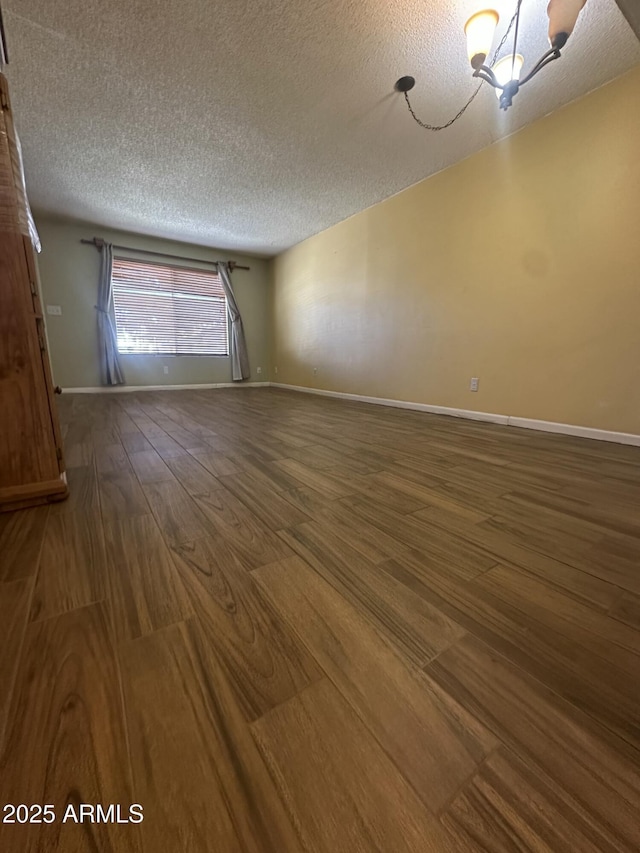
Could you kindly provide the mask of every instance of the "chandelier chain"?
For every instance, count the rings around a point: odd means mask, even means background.
[[[457,121],[465,112],[475,99],[483,85],[484,81],[481,81],[469,99],[453,118],[444,124],[440,125],[434,125],[424,122],[418,118],[413,109],[409,99],[408,92],[404,91],[404,97],[411,115],[418,125],[424,129],[431,131],[440,131],[449,127]],[[518,0],[516,9],[503,36],[494,53],[489,67],[493,67],[503,46],[504,46],[514,24],[518,18],[522,0]]]
[[[514,71],[517,51],[520,11],[522,0],[518,0],[515,15],[515,28],[513,49],[512,58],[512,80]]]

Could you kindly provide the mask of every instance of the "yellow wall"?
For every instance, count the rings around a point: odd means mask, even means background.
[[[206,260],[234,259],[240,264],[250,266],[250,271],[235,270],[233,274],[234,291],[243,319],[251,369],[251,381],[269,381],[269,269],[266,260],[185,244],[118,232],[88,224],[76,223],[35,216],[43,248],[38,260],[44,303],[62,306],[62,316],[46,315],[47,334],[55,382],[65,388],[100,387],[95,310],[100,258],[93,246],[81,245],[80,240],[99,235],[112,243]],[[128,385],[169,385],[231,383],[230,358],[199,356],[159,356],[126,354],[120,357]],[[164,375],[163,366],[168,366],[169,373]],[[262,367],[262,374],[257,374],[257,367]]]
[[[447,170],[311,238],[279,256],[273,264],[274,379],[281,383],[636,433],[640,433],[640,68]],[[471,376],[481,379],[478,393],[468,391]]]

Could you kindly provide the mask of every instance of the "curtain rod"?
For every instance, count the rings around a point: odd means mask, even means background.
[[[217,265],[217,262],[169,254],[120,245],[113,244],[113,248],[128,251],[159,257],[205,264]],[[81,238],[80,242],[84,244],[93,245],[100,250],[105,242],[102,238],[95,237],[90,240]],[[250,270],[249,266],[242,266],[233,261],[227,261],[231,270],[235,269]]]

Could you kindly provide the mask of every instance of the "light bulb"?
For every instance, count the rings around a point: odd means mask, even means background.
[[[494,10],[484,10],[473,15],[465,25],[465,33],[467,37],[467,46],[468,56],[472,66],[476,71],[483,65],[490,50],[494,35],[499,19],[498,13]]]
[[[516,54],[515,58],[511,55],[506,56],[501,59],[493,66],[492,70],[498,82],[503,86],[512,80],[519,80],[522,68],[524,63],[524,59],[522,55]],[[502,94],[502,89],[496,89],[495,92],[499,100]]]

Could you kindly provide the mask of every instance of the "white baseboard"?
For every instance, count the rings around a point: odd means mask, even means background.
[[[640,446],[640,435],[620,432],[603,430],[576,425],[510,416],[508,422],[510,426],[568,435],[591,439],[635,446]]]
[[[359,395],[350,393],[323,390],[272,382],[271,386],[323,396],[327,396],[354,401],[431,413],[470,419],[492,422],[506,425],[509,420],[508,416],[453,408],[405,401]]]
[[[219,383],[186,385],[112,386],[102,387],[64,388],[63,393],[101,394],[106,393],[128,393],[142,391],[181,390],[205,390],[221,388],[261,388],[274,387],[311,394],[359,402],[443,415],[553,433],[562,434],[627,445],[640,446],[640,435],[599,429],[576,425],[477,411],[347,393],[265,381],[261,382]]]
[[[222,388],[268,387],[270,382],[243,382],[222,383],[171,385],[147,385],[143,386],[127,385],[72,388],[62,388],[63,394],[67,394],[128,393],[143,391],[178,390],[204,390]]]
[[[469,410],[367,396],[291,385],[271,381],[270,386],[296,391],[354,401],[444,415],[548,432],[636,446],[640,446],[640,435],[604,430],[582,426]]]

